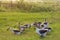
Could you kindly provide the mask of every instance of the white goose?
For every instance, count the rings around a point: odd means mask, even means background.
[[[36,28],[36,32],[39,36],[40,34],[40,37],[45,37],[47,33],[48,29],[42,29]]]
[[[41,24],[41,28],[37,28],[36,26],[36,33],[40,35],[41,37],[45,37],[48,31],[48,29],[45,29],[43,24],[42,26]]]
[[[51,30],[50,26],[49,28],[48,25],[48,21],[47,23],[46,18],[44,22],[43,21],[44,28],[50,30],[48,32],[52,31]]]

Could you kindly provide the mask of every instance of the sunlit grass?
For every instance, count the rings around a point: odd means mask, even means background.
[[[58,12],[53,12],[53,16],[51,14],[50,12],[40,12],[40,13],[22,13],[22,12],[0,12],[0,40],[60,40],[59,36],[60,37],[60,16]],[[11,26],[11,27],[14,27],[16,25],[16,28],[17,28],[17,25],[19,25],[17,24],[20,20],[21,24],[29,23],[29,24],[36,21],[40,21],[43,22],[44,18],[47,18],[48,23],[52,23],[48,25],[52,28],[52,32],[50,33],[50,35],[48,35],[45,38],[42,38],[42,39],[39,36],[38,34],[37,35],[33,27],[30,28],[30,29],[26,29],[26,31],[24,31],[24,33],[21,34],[21,35],[15,35],[9,31],[6,30],[7,29],[7,25]],[[52,18],[52,17],[54,17]],[[55,18],[55,19],[54,19]]]

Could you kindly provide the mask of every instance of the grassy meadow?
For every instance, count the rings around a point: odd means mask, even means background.
[[[21,12],[0,12],[0,40],[60,40],[60,12],[45,12],[33,13],[25,12],[27,13]],[[45,17],[46,19],[47,17],[48,24],[49,22],[49,27],[53,28],[52,29],[52,33],[51,31],[49,36],[48,34],[45,38],[40,38],[38,34],[37,35],[33,27],[29,28],[31,29],[27,29],[20,35],[15,35],[9,31],[7,31],[7,26],[10,25],[8,26],[15,28],[13,27],[17,28],[18,26],[18,22],[21,22],[21,25],[28,23],[30,24],[36,21],[38,22],[39,21],[43,22]]]

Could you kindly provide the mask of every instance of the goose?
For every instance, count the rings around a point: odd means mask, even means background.
[[[41,24],[43,24],[41,22],[37,22],[37,27],[41,28]]]
[[[9,28],[8,26],[7,31],[10,30],[12,33],[17,34],[21,34],[20,30],[14,29],[10,27]]]
[[[48,23],[46,22],[43,23],[45,29],[48,29],[50,33],[51,30],[51,29],[52,28],[48,27]]]
[[[7,28],[7,32],[9,29],[12,33],[16,34],[20,34],[26,29],[22,26],[18,29],[14,29],[10,27]]]
[[[40,28],[42,23],[40,22],[35,22],[30,25],[34,26],[34,30],[36,27]]]
[[[36,27],[37,26],[37,22],[35,22],[30,25]]]
[[[30,28],[32,26],[29,24],[24,24],[25,29],[26,28]]]
[[[48,27],[48,23],[46,18],[45,18],[43,23],[42,23],[44,26],[44,28],[50,30],[48,32],[52,31],[51,30],[51,29],[52,28]]]
[[[19,21],[18,24],[18,28],[20,31],[21,32],[25,30],[25,28],[22,24],[21,26]]]
[[[21,32],[25,31],[25,27],[24,26],[20,26],[19,30],[20,28],[20,32]]]
[[[48,29],[42,29],[36,28],[36,33],[41,37],[45,37],[47,33]]]

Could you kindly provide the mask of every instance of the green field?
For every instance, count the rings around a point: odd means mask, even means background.
[[[23,13],[23,12],[0,12],[0,40],[60,40],[60,12],[40,12],[40,13],[28,13],[28,12],[27,13]],[[9,26],[14,27],[15,26],[17,28],[18,25],[17,24],[20,20],[21,24],[29,23],[29,24],[32,23],[36,21],[38,22],[38,21],[41,21],[42,22],[44,21],[44,18],[47,18],[47,20],[49,24],[49,27],[51,27],[52,28],[52,32],[50,32],[50,35],[47,35],[45,38],[40,38],[38,34],[37,35],[33,27],[31,27],[30,29],[26,29],[21,35],[14,35],[14,34],[12,34],[11,32],[6,30],[8,25],[9,25]],[[15,26],[16,25],[16,26]]]

